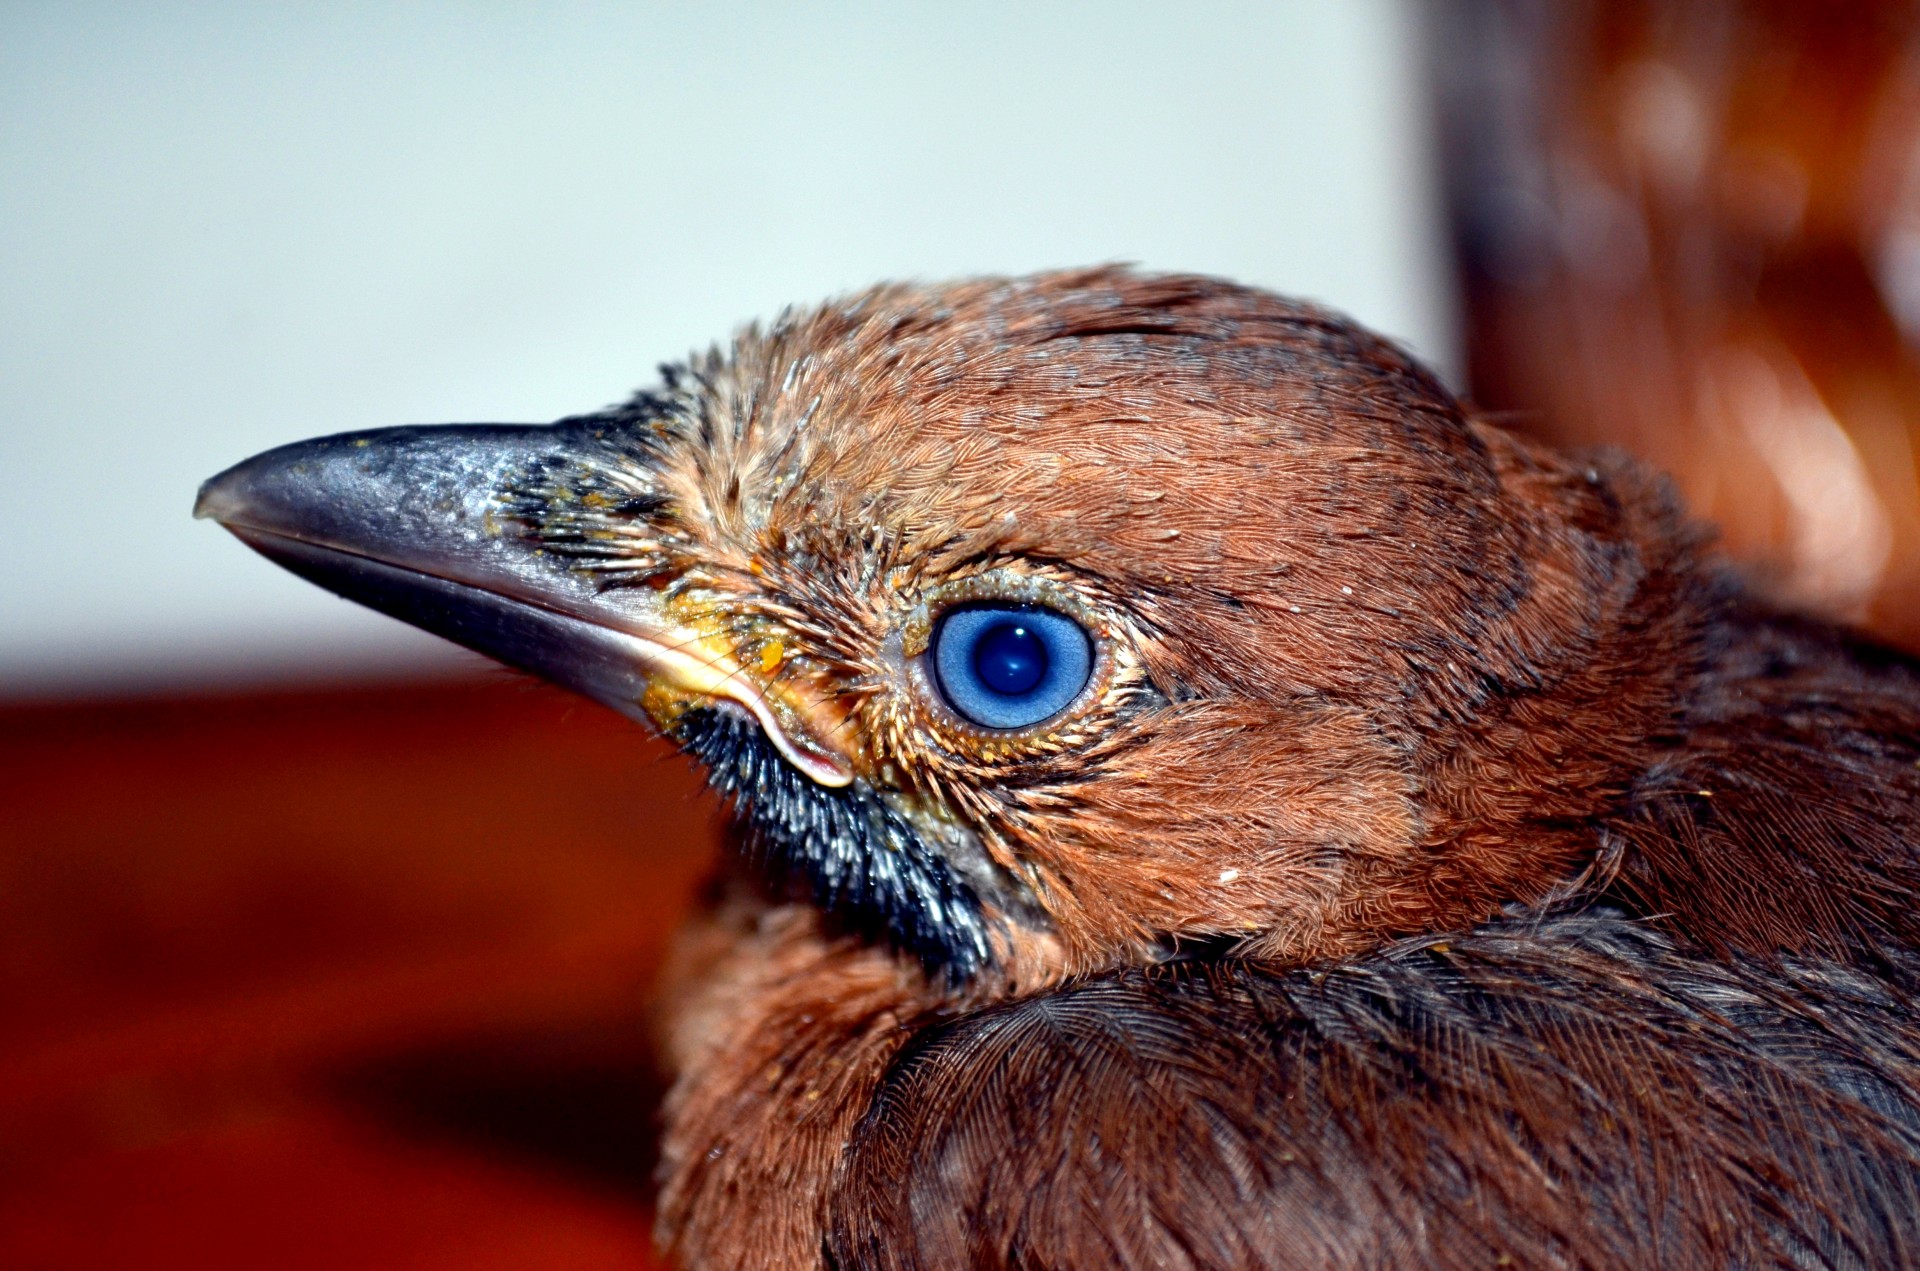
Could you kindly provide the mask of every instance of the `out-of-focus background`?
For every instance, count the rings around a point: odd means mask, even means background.
[[[712,849],[713,818],[692,774],[637,729],[301,584],[187,514],[198,481],[262,447],[320,433],[399,422],[545,419],[605,404],[743,320],[876,281],[1118,260],[1219,273],[1328,302],[1405,341],[1512,424],[1566,444],[1623,444],[1667,467],[1765,589],[1920,647],[1920,64],[1913,4],[1769,0],[1271,0],[1220,5],[854,6],[12,4],[0,7],[0,1025],[0,1267],[583,1267],[647,1265],[652,1106],[647,986]]]

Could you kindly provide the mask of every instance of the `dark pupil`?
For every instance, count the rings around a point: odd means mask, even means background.
[[[1041,682],[1047,670],[1047,654],[1043,641],[1030,630],[1012,621],[992,625],[978,640],[973,655],[974,668],[983,683],[998,694],[1019,695],[1029,692]]]

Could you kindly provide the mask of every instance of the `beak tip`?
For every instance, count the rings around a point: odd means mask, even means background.
[[[230,502],[219,484],[220,478],[216,477],[208,480],[199,487],[195,497],[192,513],[194,519],[199,520],[210,519],[218,521],[223,519],[222,513]]]
[[[249,509],[257,503],[261,488],[260,477],[263,469],[271,471],[275,465],[263,462],[272,452],[233,465],[205,480],[197,490],[193,507],[193,517],[197,520],[212,520],[230,528],[236,521],[243,520]]]

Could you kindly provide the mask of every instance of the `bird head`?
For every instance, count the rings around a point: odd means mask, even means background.
[[[197,507],[263,553],[319,584],[650,721],[701,762],[732,805],[745,847],[843,930],[886,943],[950,980],[1043,977],[1223,946],[1294,963],[1348,953],[1398,934],[1460,924],[1550,891],[1594,849],[1585,821],[1621,798],[1668,719],[1694,621],[1681,603],[1692,547],[1663,494],[1624,463],[1564,460],[1474,419],[1441,384],[1394,346],[1325,311],[1215,280],[1100,269],[934,287],[888,286],[745,330],[614,409],[540,426],[468,425],[356,432],[268,451],[208,481]]]

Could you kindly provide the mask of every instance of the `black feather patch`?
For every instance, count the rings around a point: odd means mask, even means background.
[[[981,970],[991,959],[989,922],[976,892],[906,819],[862,780],[840,790],[821,786],[786,762],[753,721],[723,707],[689,709],[672,730],[676,741],[707,767],[709,783],[729,800],[745,834],[747,850],[781,885],[803,885],[807,898],[844,929],[889,944],[918,958],[928,971],[960,982]]]

